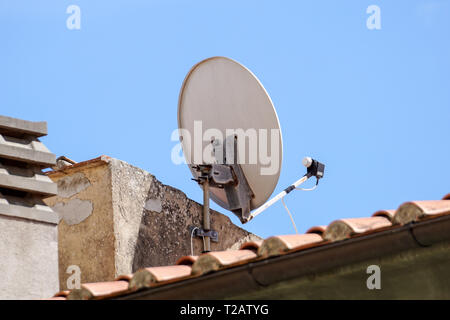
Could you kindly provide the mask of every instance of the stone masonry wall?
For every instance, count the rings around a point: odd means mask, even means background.
[[[150,173],[119,160],[103,156],[102,157],[60,169],[48,174],[58,184],[58,196],[46,199],[46,203],[52,207],[60,216],[59,231],[59,253],[60,285],[62,290],[67,287],[67,279],[72,275],[66,271],[69,265],[76,265],[80,267],[81,275],[81,282],[92,282],[112,280],[119,275],[132,273],[141,268],[154,266],[174,264],[180,256],[191,255],[189,226],[194,225],[200,227],[202,223],[202,206],[189,198],[179,190],[161,183]],[[211,209],[211,224],[213,229],[219,232],[219,243],[211,242],[211,250],[224,250],[237,246],[246,240],[258,240],[258,237],[234,225],[229,218]],[[194,254],[200,254],[203,249],[202,241],[199,237],[193,239]]]

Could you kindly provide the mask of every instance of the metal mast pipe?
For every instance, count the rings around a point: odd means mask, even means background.
[[[206,232],[210,230],[210,222],[209,201],[209,180],[206,178],[203,183],[203,228]],[[206,236],[204,238],[204,251],[207,252],[211,251],[210,244],[210,237]]]

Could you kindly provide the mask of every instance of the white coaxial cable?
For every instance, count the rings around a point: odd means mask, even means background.
[[[191,232],[190,245],[191,243],[191,256],[194,256],[193,249],[193,240],[192,242],[193,238],[193,234],[196,229],[198,229],[198,227],[194,227]]]

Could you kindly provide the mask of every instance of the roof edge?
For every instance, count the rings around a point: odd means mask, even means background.
[[[393,254],[430,245],[441,242],[450,240],[450,235],[447,231],[450,227],[450,215],[446,215],[401,226],[397,225],[386,230],[324,245],[268,259],[261,260],[217,272],[151,289],[147,289],[121,296],[115,299],[187,299],[221,299],[234,296],[244,290],[248,292],[260,289],[282,281],[307,275],[312,270],[320,272],[371,259],[374,255],[381,256]],[[337,256],[345,256],[349,259],[330,259]],[[230,283],[237,284],[233,286],[225,285]],[[212,287],[217,289],[211,293]],[[391,243],[396,243],[395,247]]]
[[[98,165],[104,164],[108,164],[111,160],[112,158],[106,155],[101,155],[99,157],[84,161],[73,164],[60,169],[54,170],[52,170],[45,172],[46,175],[51,177],[55,177],[63,174],[67,174],[75,170],[86,167],[92,167]]]

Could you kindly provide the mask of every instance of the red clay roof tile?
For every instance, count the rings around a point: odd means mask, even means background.
[[[444,200],[428,200],[426,201],[414,201],[403,203],[397,210],[393,220],[394,223],[405,224],[414,221],[416,221],[421,218],[450,214],[450,201]]]
[[[53,296],[54,297],[67,297],[69,295],[70,291],[71,290],[62,290],[64,291],[60,291]]]
[[[66,291],[61,291],[55,294],[53,297],[45,299],[43,300],[67,300],[67,297],[70,292],[69,290],[64,290]]]
[[[372,217],[381,216],[379,217],[384,217],[390,220],[392,220],[395,214],[396,210],[378,210],[380,211],[376,211],[372,216]]]
[[[185,265],[192,266],[194,263],[198,258],[198,256],[194,256],[188,255],[190,256],[184,256],[177,260],[176,265]]]
[[[250,241],[246,242],[241,245],[240,250],[251,250],[255,252],[256,253],[263,242],[263,240],[259,240],[261,241]]]
[[[307,234],[312,233],[318,234],[322,236],[325,231],[327,226],[316,226],[309,228],[306,232]]]
[[[82,284],[81,289],[76,289],[71,291],[67,298],[70,300],[74,299],[77,300],[83,300],[96,299],[110,297],[115,296],[119,294],[124,293],[128,291],[128,281],[119,280],[121,281],[98,282]]]
[[[121,275],[117,277],[114,279],[115,281],[122,280],[127,281],[129,282],[133,276],[133,274],[128,274],[124,275]]]
[[[198,275],[207,273],[221,269],[221,268],[233,266],[241,264],[257,258],[257,254],[250,250],[230,250],[224,251],[211,252],[201,255],[195,262],[192,267],[192,275]]]
[[[172,281],[175,279],[180,280],[187,277],[191,275],[191,267],[184,265],[175,265],[171,266],[164,266],[145,268],[140,270],[135,273],[133,277],[129,283],[129,290],[137,290],[141,288],[148,287],[161,282],[165,282],[167,283]]]
[[[357,218],[343,219],[337,220],[331,223],[327,228],[324,234],[324,238],[333,242],[343,240],[349,238],[353,235],[357,235],[362,234],[373,231],[377,229],[381,229],[392,226],[392,224],[387,218],[379,216],[374,217],[364,218]]]
[[[45,299],[46,300],[64,300],[64,301],[68,299],[65,297],[51,297],[53,298]]]
[[[265,240],[257,252],[260,257],[268,257],[273,256],[280,255],[286,252],[295,250],[304,249],[318,243],[323,242],[323,238],[319,235],[314,233],[307,234],[302,234],[275,236],[269,238]]]
[[[153,267],[142,269],[133,274],[117,276],[116,281],[83,284],[81,289],[69,291],[61,291],[49,299],[56,300],[75,299],[98,299],[111,297],[124,294],[145,287],[158,286],[215,271],[278,255],[287,254],[294,251],[303,250],[313,246],[324,245],[328,243],[383,230],[397,224],[401,224],[442,215],[450,214],[450,192],[441,200],[415,201],[403,203],[397,210],[381,210],[374,213],[372,217],[341,219],[334,221],[327,226],[316,226],[309,229],[305,234],[273,236],[263,241],[250,241],[243,244],[239,250],[232,250],[211,252],[197,256],[185,256],[180,258],[174,266]],[[100,158],[93,160],[100,161],[105,161]]]

